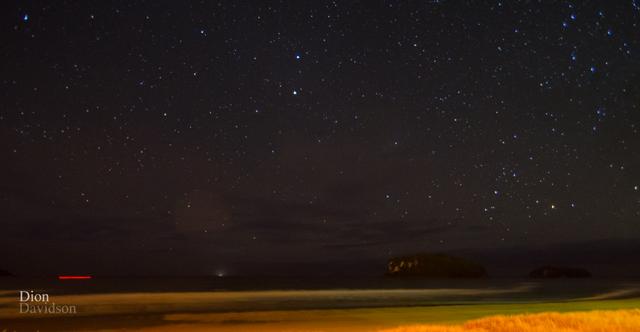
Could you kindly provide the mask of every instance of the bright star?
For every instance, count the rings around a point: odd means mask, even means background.
[[[27,22],[29,20],[29,16],[28,14],[24,14],[23,19],[24,22]]]

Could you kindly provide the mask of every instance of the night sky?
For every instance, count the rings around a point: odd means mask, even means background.
[[[640,1],[442,1],[287,2],[57,1],[4,3],[2,13],[0,140],[0,267],[26,274],[77,272],[116,274],[192,274],[241,273],[247,265],[351,261],[381,261],[396,255],[420,251],[489,250],[640,240]]]

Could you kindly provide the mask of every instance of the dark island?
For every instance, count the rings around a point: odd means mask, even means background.
[[[413,255],[391,258],[388,262],[385,276],[400,277],[444,278],[481,278],[487,276],[485,268],[479,264],[463,258],[440,254],[421,253]]]
[[[1,277],[13,276],[14,275],[9,272],[5,270],[0,269],[0,277]]]
[[[530,272],[529,276],[532,278],[588,278],[592,276],[590,272],[585,269],[579,268],[564,267],[548,266],[544,266],[534,270]]]

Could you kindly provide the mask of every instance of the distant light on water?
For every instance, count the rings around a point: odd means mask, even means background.
[[[59,275],[58,278],[60,280],[85,280],[92,279],[92,276],[88,275]]]

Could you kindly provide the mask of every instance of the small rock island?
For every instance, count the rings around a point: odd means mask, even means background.
[[[386,275],[392,277],[409,277],[432,278],[481,278],[487,276],[486,270],[482,265],[466,259],[438,253],[420,253],[418,254],[392,258],[388,261]]]
[[[550,266],[544,266],[534,270],[530,272],[529,276],[532,278],[588,278],[592,276],[588,270],[581,268],[564,267]]]

